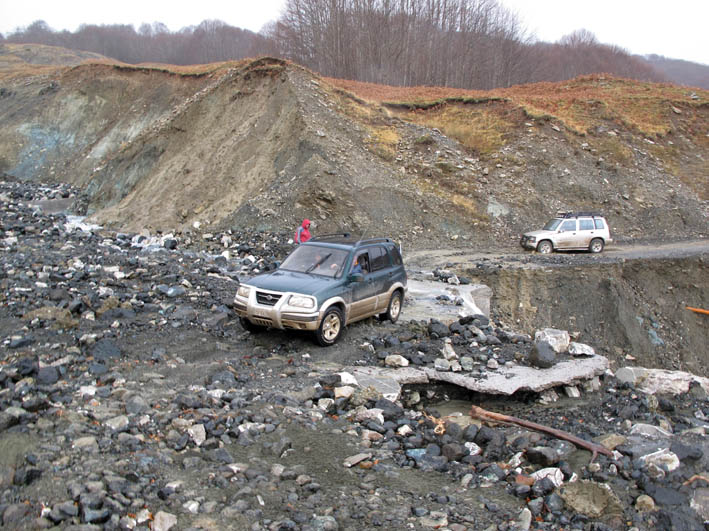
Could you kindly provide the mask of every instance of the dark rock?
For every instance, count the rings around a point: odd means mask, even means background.
[[[120,358],[121,354],[121,350],[112,340],[104,338],[95,343],[91,350],[91,354],[94,358],[94,360],[102,362],[108,361]]]
[[[37,360],[33,358],[25,357],[17,361],[15,365],[15,370],[16,368],[18,374],[23,377],[30,376],[37,372],[39,368]]]
[[[8,348],[13,349],[23,348],[30,345],[34,342],[33,338],[29,336],[24,336],[20,337],[13,337],[8,344]]]
[[[432,318],[428,326],[428,332],[431,337],[436,337],[440,338],[447,337],[451,335],[451,333],[448,326],[441,322]]]
[[[42,385],[53,385],[59,380],[60,376],[60,372],[58,368],[50,366],[40,368],[37,374],[36,378],[37,384]]]
[[[217,372],[210,377],[209,382],[214,385],[220,383],[226,386],[234,386],[237,384],[236,379],[233,373],[227,370]]]
[[[528,460],[532,463],[541,465],[545,467],[553,466],[558,463],[560,458],[558,454],[554,449],[548,447],[538,446],[536,447],[527,448],[526,455]]]
[[[151,409],[149,405],[142,396],[138,395],[132,395],[126,400],[125,405],[126,412],[129,414],[140,414],[145,412]]]
[[[450,461],[458,461],[467,453],[464,447],[456,443],[451,443],[443,445],[441,449],[441,453]]]
[[[34,481],[40,478],[42,473],[41,469],[33,468],[27,468],[23,467],[16,470],[14,476],[14,484],[22,486],[29,485]]]
[[[89,373],[94,376],[100,376],[108,373],[108,367],[103,363],[91,363],[89,366]]]
[[[703,458],[704,453],[701,447],[695,446],[690,446],[683,443],[679,441],[673,441],[671,445],[670,449],[681,461],[690,460],[694,461]]]
[[[556,363],[556,354],[551,345],[545,341],[538,341],[533,346],[529,354],[528,359],[529,363],[533,366],[541,368],[550,368]]]
[[[386,420],[396,420],[403,416],[404,412],[403,408],[395,403],[387,399],[381,398],[377,400],[374,407],[382,409],[382,414]]]

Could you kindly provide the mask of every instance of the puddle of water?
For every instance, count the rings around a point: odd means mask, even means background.
[[[427,320],[435,318],[444,322],[450,322],[464,316],[475,315],[481,315],[489,316],[492,291],[488,286],[480,284],[455,285],[432,281],[409,279],[406,305],[401,319],[414,320]]]

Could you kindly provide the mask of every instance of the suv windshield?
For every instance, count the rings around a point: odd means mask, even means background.
[[[345,260],[349,254],[347,250],[336,249],[328,247],[323,247],[312,245],[301,245],[292,252],[285,260],[279,269],[297,272],[315,274],[333,278],[338,276],[343,269]]]
[[[561,222],[561,219],[557,219],[555,218],[547,222],[543,228],[543,230],[552,231],[556,230]]]

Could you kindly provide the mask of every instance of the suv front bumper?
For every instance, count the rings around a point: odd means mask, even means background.
[[[536,249],[537,243],[537,237],[533,236],[522,235],[520,239],[520,244],[523,248],[528,249]]]
[[[237,294],[234,300],[234,309],[238,316],[256,325],[281,329],[290,329],[314,331],[318,329],[321,320],[320,313],[317,309],[311,310],[303,310],[287,305],[291,295],[298,295],[293,293],[275,292],[251,287],[249,297],[243,297]],[[267,301],[264,304],[258,301]],[[275,299],[275,303],[270,303]]]

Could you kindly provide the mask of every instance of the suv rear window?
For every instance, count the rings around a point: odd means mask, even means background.
[[[595,225],[596,229],[597,229],[601,230],[605,228],[603,220],[599,218],[594,218]]]
[[[403,261],[400,254],[398,249],[395,247],[389,247],[388,252],[391,258],[392,263],[397,266],[403,265]]]

